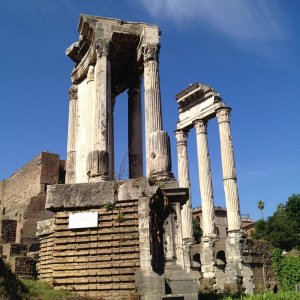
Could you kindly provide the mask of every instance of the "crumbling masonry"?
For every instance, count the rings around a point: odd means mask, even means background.
[[[178,142],[179,184],[174,178],[171,169],[170,144],[169,137],[162,126],[161,102],[159,76],[159,28],[155,25],[82,15],[79,24],[79,41],[67,48],[67,54],[76,64],[71,76],[72,84],[69,93],[70,98],[66,177],[66,185],[53,185],[48,188],[46,208],[55,213],[54,219],[39,224],[39,234],[41,238],[39,277],[50,282],[56,287],[76,291],[81,294],[112,299],[125,299],[137,294],[144,300],[177,299],[198,300],[198,285],[201,273],[191,269],[190,248],[193,243],[191,202],[186,144],[187,130],[195,125],[197,134],[200,182],[203,212],[205,217],[201,247],[202,277],[200,284],[223,288],[227,286],[234,289],[242,287],[251,293],[251,272],[243,262],[240,246],[241,241],[239,203],[229,122],[229,109],[221,100],[218,94],[206,85],[196,84],[176,96],[180,107],[180,121],[177,126],[176,135]],[[225,193],[228,212],[229,234],[226,246],[227,264],[223,278],[216,276],[213,252],[215,240],[214,228],[213,199],[206,131],[207,120],[216,115],[219,121]],[[114,106],[117,95],[128,90],[128,110],[129,180],[114,182]],[[144,84],[146,177],[143,177],[143,167],[141,95],[142,75]]]

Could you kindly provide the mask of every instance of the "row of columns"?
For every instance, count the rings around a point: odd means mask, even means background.
[[[90,66],[87,76],[87,83],[94,81],[94,91],[89,91],[91,111],[91,129],[93,132],[90,143],[87,165],[87,173],[90,181],[97,181],[114,180],[114,120],[113,113],[115,97],[111,92],[111,68],[110,55],[112,44],[110,39],[103,38],[96,41],[96,61],[95,66]],[[161,97],[160,90],[158,57],[159,51],[159,44],[146,44],[142,49],[144,69],[145,125],[146,163],[146,177],[157,168],[153,163],[154,169],[151,169],[151,156],[153,153],[151,146],[151,140],[158,140],[160,145],[169,142],[162,130]],[[138,178],[143,176],[142,125],[141,100],[141,74],[133,70],[129,76],[128,85],[128,132],[129,178]],[[75,97],[70,93],[70,102],[69,123],[68,144],[67,183],[76,183],[76,154],[77,106]],[[150,136],[155,133],[161,133],[157,136],[152,137]],[[170,159],[167,159],[167,168],[170,164]],[[74,84],[71,90],[78,87]],[[161,145],[163,149],[168,147]]]
[[[216,114],[219,126],[223,180],[227,212],[228,224],[228,232],[240,231],[240,212],[236,173],[233,148],[231,136],[230,121],[230,108],[225,107],[218,110]],[[210,162],[207,135],[207,120],[203,119],[195,121],[194,126],[196,130],[198,165],[200,186],[200,190],[202,202],[203,234],[203,238],[215,238],[215,225],[214,204],[212,183]],[[175,131],[177,142],[178,164],[178,173],[179,183],[181,187],[186,187],[190,188],[190,183],[188,163],[187,146],[188,129],[184,129]],[[185,238],[193,236],[191,225],[192,213],[191,198],[184,207],[182,211],[182,220],[183,234]]]

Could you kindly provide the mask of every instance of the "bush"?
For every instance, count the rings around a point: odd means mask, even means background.
[[[296,257],[290,256],[282,257],[281,250],[276,248],[272,250],[272,257],[273,267],[277,276],[279,282],[280,288],[284,291],[291,291],[295,290],[295,284],[300,283],[300,257]]]

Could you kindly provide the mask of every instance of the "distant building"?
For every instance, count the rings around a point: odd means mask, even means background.
[[[227,226],[227,213],[226,208],[219,207],[215,207],[215,232],[221,241],[227,237],[228,224]],[[241,215],[241,219],[242,227],[243,229],[247,228],[247,230],[244,230],[248,237],[248,232],[253,227],[255,227],[251,225],[254,224],[253,220],[247,215]],[[194,208],[193,211],[193,218],[194,218],[198,219],[200,223],[200,227],[202,228],[202,208]]]

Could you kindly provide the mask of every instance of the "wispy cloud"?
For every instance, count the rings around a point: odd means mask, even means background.
[[[241,42],[259,42],[270,43],[282,40],[286,38],[286,31],[280,21],[281,17],[281,11],[278,2],[275,0],[270,1],[260,0],[205,0],[142,0],[145,7],[150,14],[158,18],[168,18],[169,20],[179,24],[183,24],[187,22],[194,22],[201,24],[208,25],[224,35],[233,39],[241,44]]]

